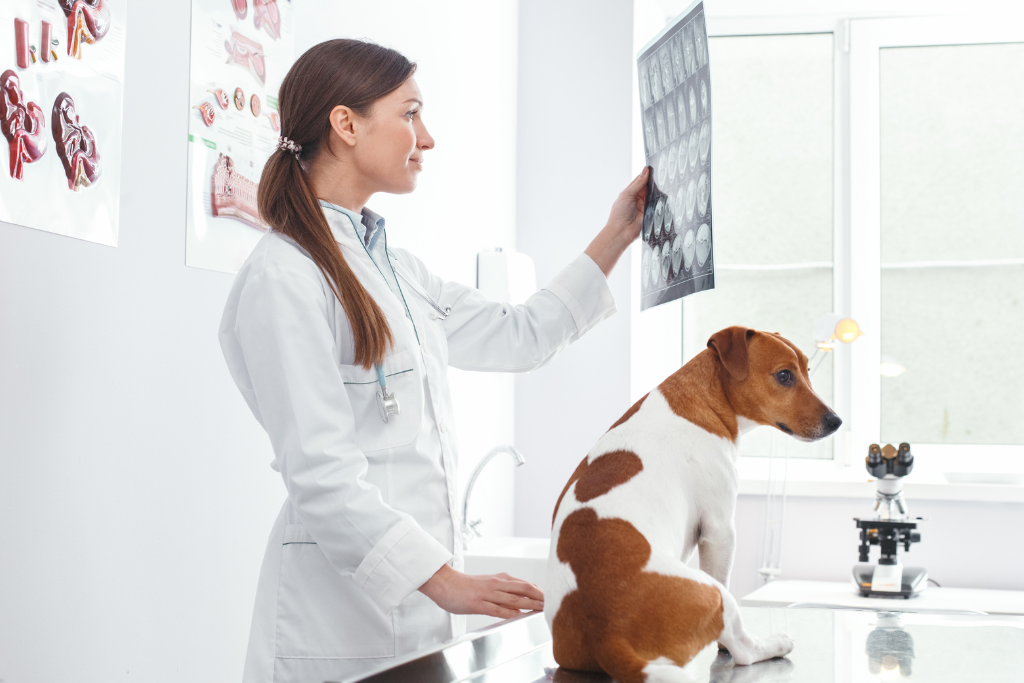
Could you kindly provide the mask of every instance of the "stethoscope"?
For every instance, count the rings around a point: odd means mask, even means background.
[[[387,387],[385,374],[381,365],[377,363],[376,368],[378,382],[380,387],[376,394],[378,407],[381,418],[386,425],[389,421],[389,415],[400,415],[401,410],[399,402],[393,393],[389,393]]]
[[[383,422],[387,424],[391,415],[400,415],[400,405],[394,393],[390,393],[387,388],[386,377],[382,365],[376,364],[376,370],[379,387],[376,395],[379,413]],[[442,307],[420,287],[399,271],[393,271],[398,275],[436,310],[443,320],[451,314],[451,306]]]

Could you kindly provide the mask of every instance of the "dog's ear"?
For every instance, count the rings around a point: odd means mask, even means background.
[[[740,381],[746,379],[749,365],[748,352],[749,342],[756,332],[752,329],[737,326],[733,326],[719,331],[708,340],[707,346],[717,354],[722,364],[731,377]]]

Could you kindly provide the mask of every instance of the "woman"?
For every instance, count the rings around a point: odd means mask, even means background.
[[[226,305],[219,336],[230,371],[252,411],[269,434],[288,495],[272,531],[260,576],[244,675],[245,682],[336,680],[378,667],[399,656],[445,641],[460,632],[463,613],[507,617],[544,607],[539,588],[506,575],[463,575],[457,508],[455,440],[446,366],[489,371],[523,371],[536,368],[615,309],[605,277],[640,230],[646,170],[617,198],[608,223],[583,254],[520,307],[486,301],[475,289],[438,279],[411,253],[388,247],[383,219],[365,207],[373,193],[411,193],[432,140],[421,119],[422,97],[413,76],[415,65],[393,50],[360,41],[334,40],[315,46],[298,59],[280,87],[281,143],[264,168],[258,196],[261,217],[272,227],[240,270]]]

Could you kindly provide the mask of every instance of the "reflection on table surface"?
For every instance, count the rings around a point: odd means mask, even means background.
[[[729,654],[719,652],[714,643],[701,652],[684,669],[694,683],[863,683],[884,681],[977,682],[991,683],[1024,681],[1024,617],[923,613],[897,613],[850,610],[741,607],[747,630],[761,638],[782,631],[794,637],[796,648],[787,658],[767,661],[749,667],[733,666]],[[542,614],[530,614],[467,635],[446,646],[406,660],[389,669],[359,680],[376,683],[406,682],[453,683],[468,681],[475,683],[611,683],[610,676],[559,669],[552,655],[550,633]]]

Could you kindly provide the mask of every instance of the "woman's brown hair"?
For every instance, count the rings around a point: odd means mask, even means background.
[[[321,43],[308,50],[294,63],[282,83],[279,94],[282,136],[301,146],[301,154],[281,148],[271,155],[263,170],[258,190],[258,207],[261,218],[276,231],[288,236],[307,251],[327,280],[349,319],[354,335],[355,363],[368,369],[382,361],[388,346],[393,344],[392,333],[383,312],[349,267],[334,237],[302,164],[312,162],[326,145],[331,131],[329,114],[336,106],[345,105],[360,116],[369,116],[374,102],[398,89],[415,71],[416,65],[396,51],[371,43],[346,39],[337,39]]]

